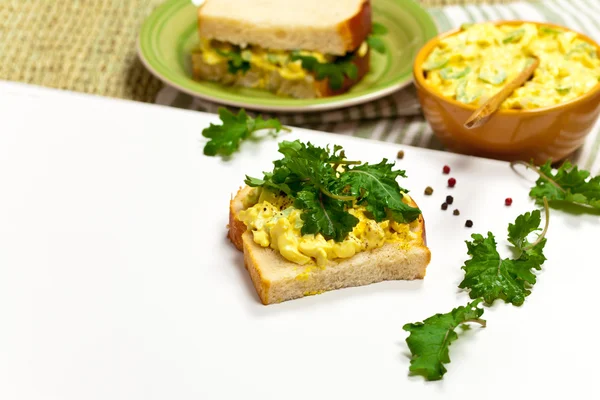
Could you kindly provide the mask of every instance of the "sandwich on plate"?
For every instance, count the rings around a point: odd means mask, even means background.
[[[394,170],[394,164],[384,159],[375,165],[347,159],[341,147],[321,148],[308,143],[283,141],[279,145],[279,151],[284,157],[274,162],[274,168],[261,178],[246,177],[245,185],[230,202],[229,238],[244,255],[245,266],[263,304],[271,304],[341,288],[365,285],[386,280],[410,280],[424,278],[431,254],[426,244],[424,219],[419,209],[406,190],[400,187],[397,180],[405,176],[403,170]]]
[[[218,82],[229,85],[263,89],[284,96],[299,98],[321,98],[345,92],[362,79],[369,69],[371,43],[376,42],[373,47],[380,52],[385,48],[380,39],[369,37],[373,29],[370,0],[337,0],[333,1],[311,0],[296,1],[280,0],[206,0],[198,9],[198,25],[200,44],[192,56],[193,73],[196,79]],[[379,33],[386,28],[379,27]]]

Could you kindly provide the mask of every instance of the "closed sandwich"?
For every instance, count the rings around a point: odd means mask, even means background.
[[[369,69],[370,46],[366,43],[372,30],[370,0],[339,0],[328,2],[317,0],[292,1],[284,0],[206,0],[198,10],[199,47],[192,55],[193,72],[196,79],[212,81],[228,85],[263,89],[284,96],[299,98],[317,98],[331,96],[345,92],[362,79]]]

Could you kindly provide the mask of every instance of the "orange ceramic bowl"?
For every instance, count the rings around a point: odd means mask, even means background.
[[[600,113],[600,83],[587,93],[568,102],[545,108],[521,110],[498,110],[484,126],[472,129],[465,128],[464,123],[477,108],[446,97],[426,84],[422,65],[430,53],[437,45],[439,41],[461,31],[457,29],[440,35],[428,42],[417,54],[413,70],[415,84],[424,115],[435,133],[448,150],[461,153],[506,160],[531,160],[540,165],[549,159],[556,161],[564,159],[578,149],[584,142],[586,135],[590,132]],[[516,25],[528,22],[537,25],[568,29],[554,24],[525,21],[497,21],[496,25]],[[587,36],[578,33],[580,38],[596,47],[600,55],[600,46]]]

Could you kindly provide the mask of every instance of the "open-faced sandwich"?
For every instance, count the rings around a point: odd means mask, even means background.
[[[340,0],[325,2],[318,0],[291,1],[285,0],[206,0],[198,10],[199,47],[192,55],[193,72],[196,79],[213,81],[228,85],[265,89],[280,95],[302,98],[318,98],[343,93],[360,81],[369,69],[369,59],[370,47],[367,42],[372,31],[371,10],[370,0]]]
[[[386,280],[419,279],[424,277],[431,255],[426,245],[424,220],[416,204],[398,184],[397,178],[404,177],[404,171],[393,169],[394,165],[385,159],[376,165],[347,160],[341,147],[321,148],[298,141],[279,143],[279,151],[284,157],[274,162],[274,170],[265,173],[262,179],[246,177],[245,184],[230,203],[229,238],[244,255],[245,265],[263,304],[275,303],[345,287],[365,285]]]

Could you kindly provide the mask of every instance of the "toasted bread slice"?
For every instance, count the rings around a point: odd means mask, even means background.
[[[320,0],[262,0],[258,1],[242,0],[207,0],[198,10],[198,20],[199,34],[201,38],[213,39],[241,46],[252,44],[268,49],[283,50],[299,50],[316,51],[326,54],[341,56],[358,48],[371,31],[371,6],[369,0],[339,0],[324,3]]]
[[[246,225],[235,217],[243,207],[243,200],[250,194],[251,188],[244,186],[230,202],[229,237],[238,250],[243,251],[245,266],[249,273],[256,290],[263,304],[277,303],[340,288],[366,285],[386,280],[410,280],[423,278],[432,255],[426,245],[425,221],[421,215],[416,223],[411,224],[411,231],[416,233],[415,238],[406,243],[390,242],[379,248],[358,253],[350,258],[331,261],[323,268],[312,265],[302,266],[287,260],[272,248],[263,248],[254,242],[252,233],[246,229]],[[416,205],[413,201],[412,206]]]
[[[227,61],[211,64],[204,61],[203,56],[199,53],[192,53],[192,65],[194,78],[200,80],[208,80],[228,85],[264,89],[279,95],[305,99],[327,97],[344,93],[364,77],[369,69],[370,49],[362,57],[357,53],[352,62],[357,66],[358,73],[356,79],[345,78],[342,86],[338,89],[332,89],[329,84],[329,79],[316,80],[312,73],[307,73],[305,77],[300,79],[288,79],[283,77],[277,69],[269,69],[252,63],[250,70],[244,73],[233,74],[228,72]]]

